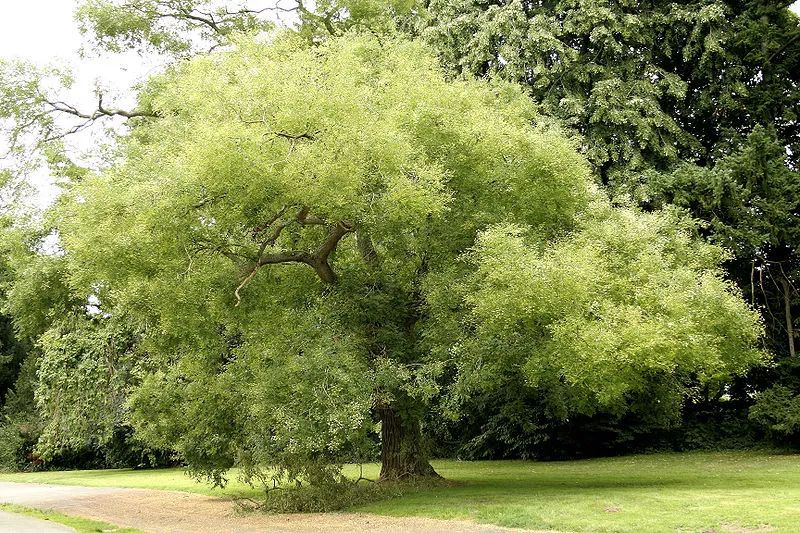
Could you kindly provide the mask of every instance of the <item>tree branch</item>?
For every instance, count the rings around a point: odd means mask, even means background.
[[[256,260],[234,292],[237,301],[235,307],[239,306],[241,302],[240,290],[251,282],[259,270],[264,266],[272,264],[299,263],[308,265],[314,269],[320,280],[327,284],[334,284],[338,281],[336,274],[330,265],[329,259],[343,237],[355,231],[355,227],[351,222],[341,221],[331,226],[328,235],[325,240],[314,253],[296,250],[265,254],[266,248],[274,244],[280,234],[286,226],[292,222],[291,218],[276,226],[270,237],[264,241],[260,247]],[[304,222],[312,217],[308,213],[308,209],[304,207],[294,219],[300,223],[317,224],[316,220],[322,220],[314,218],[315,222]],[[273,219],[273,223],[278,220],[280,214]]]
[[[92,121],[96,120],[104,116],[110,117],[117,116],[121,116],[127,119],[141,117],[156,118],[160,116],[159,114],[142,110],[135,109],[131,111],[105,108],[103,104],[103,96],[101,93],[98,97],[98,105],[96,110],[91,113],[82,112],[73,106],[61,101],[54,101],[44,100],[45,104],[49,105],[52,110]]]
[[[314,140],[314,136],[309,133],[295,134],[291,134],[280,131],[274,133],[274,135],[284,138],[292,140],[304,139],[309,140]]]
[[[331,254],[336,248],[340,240],[346,235],[356,230],[350,222],[342,221],[331,227],[328,237],[320,247],[315,254],[315,256],[319,261],[326,262]]]
[[[288,208],[289,207],[284,205],[277,213],[265,222],[261,224],[254,229],[252,233],[254,238],[260,233],[267,229],[285,213]]]
[[[309,209],[307,206],[303,206],[296,216],[296,220],[302,225],[326,225],[327,223],[325,220],[319,217],[309,214]]]

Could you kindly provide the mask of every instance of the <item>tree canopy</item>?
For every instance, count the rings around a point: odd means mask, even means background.
[[[271,42],[240,38],[233,49],[192,59],[149,81],[139,102],[153,117],[138,119],[110,169],[74,184],[60,209],[58,226],[75,290],[99,298],[101,311],[131,317],[141,329],[142,385],[132,392],[130,417],[137,431],[153,444],[174,446],[194,469],[217,478],[235,463],[256,474],[262,465],[275,465],[289,478],[336,479],[335,464],[368,456],[375,421],[380,422],[384,480],[431,475],[420,420],[444,396],[453,417],[471,385],[491,383],[503,372],[523,372],[529,387],[560,387],[573,396],[569,409],[584,411],[595,405],[623,405],[627,394],[650,380],[666,380],[678,396],[688,374],[713,382],[761,362],[758,319],[719,275],[720,250],[693,237],[691,228],[676,215],[644,215],[631,208],[612,208],[591,183],[589,169],[572,144],[554,127],[539,123],[529,100],[511,84],[447,80],[424,45],[402,40],[350,35],[315,46],[288,35]]]

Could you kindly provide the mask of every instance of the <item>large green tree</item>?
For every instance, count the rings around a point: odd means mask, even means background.
[[[315,46],[286,35],[269,45],[241,37],[230,50],[192,59],[151,80],[141,93],[138,117],[111,167],[72,186],[58,222],[75,291],[98,298],[102,311],[136,317],[143,332],[148,371],[130,403],[135,428],[153,444],[175,446],[192,467],[214,477],[236,463],[255,473],[263,465],[276,465],[280,474],[320,481],[337,478],[336,463],[369,457],[370,435],[379,421],[383,480],[432,475],[421,422],[436,395],[446,396],[447,412],[454,416],[475,388],[500,386],[506,373],[521,375],[528,387],[569,391],[569,409],[584,412],[603,405],[624,409],[625,399],[654,380],[665,384],[672,397],[679,397],[688,376],[714,383],[761,361],[758,319],[719,274],[720,249],[693,239],[691,225],[672,215],[643,215],[631,209],[612,208],[592,186],[588,166],[559,131],[540,125],[528,99],[513,86],[472,81],[448,82],[424,46],[403,41],[352,35]]]
[[[594,0],[527,2],[516,0],[430,0],[420,24],[422,34],[452,71],[480,76],[487,75],[520,82],[549,115],[557,117],[584,137],[588,156],[605,183],[634,193],[643,169],[669,170],[677,161],[712,162],[733,149],[756,125],[775,127],[780,141],[790,148],[795,167],[800,153],[798,123],[800,56],[800,29],[797,16],[788,9],[789,2],[645,2]]]

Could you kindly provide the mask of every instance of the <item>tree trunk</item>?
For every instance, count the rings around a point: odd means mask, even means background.
[[[796,353],[795,348],[793,322],[791,311],[791,285],[785,277],[780,279],[783,287],[784,307],[786,325],[790,357],[794,358]]]
[[[412,480],[422,478],[440,478],[439,474],[435,471],[428,461],[428,457],[424,449],[419,421],[414,419],[408,420],[400,416],[394,408],[388,406],[377,409],[381,422],[381,438],[382,442],[381,457],[382,464],[379,481]]]

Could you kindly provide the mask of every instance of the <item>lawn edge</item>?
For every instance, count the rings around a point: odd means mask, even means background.
[[[78,533],[93,533],[102,532],[125,533],[144,533],[143,531],[133,528],[127,528],[115,525],[107,522],[75,515],[69,515],[55,511],[42,509],[14,504],[4,503],[0,503],[0,511],[21,515],[61,524],[74,529]]]

